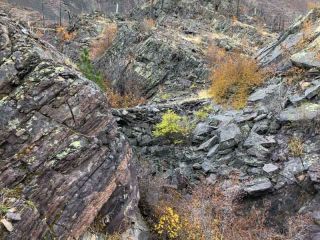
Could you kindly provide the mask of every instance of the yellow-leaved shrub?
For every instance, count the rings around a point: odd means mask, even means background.
[[[156,232],[158,235],[163,237],[166,239],[176,239],[179,235],[183,225],[182,224],[180,217],[171,207],[166,207],[161,215],[157,224],[155,224],[154,228]]]
[[[174,139],[172,140],[177,140],[182,139],[186,137],[191,133],[192,129],[192,125],[186,116],[181,116],[177,114],[172,110],[169,110],[163,114],[162,117],[162,121],[159,123],[155,125],[155,129],[152,134],[156,137],[166,137]]]
[[[225,57],[224,61],[217,66],[212,70],[211,77],[212,83],[209,92],[214,101],[219,104],[226,105],[230,105],[236,109],[241,109],[246,105],[248,97],[250,92],[253,88],[262,84],[264,79],[264,73],[260,70],[258,65],[256,61],[252,59],[242,56],[239,54],[232,54],[227,57]]]

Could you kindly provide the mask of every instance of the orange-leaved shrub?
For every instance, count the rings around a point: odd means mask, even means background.
[[[132,91],[127,90],[123,93],[121,93],[114,88],[108,83],[111,81],[105,81],[105,90],[107,98],[109,103],[112,108],[125,108],[132,107],[145,103],[146,99],[138,95],[136,91],[134,91],[132,87],[131,89]],[[131,88],[126,88],[129,89]]]
[[[60,40],[63,41],[70,41],[74,39],[76,35],[76,32],[70,32],[63,26],[58,26],[56,29],[56,33]]]
[[[211,73],[211,79],[212,83],[210,88],[209,93],[215,102],[219,104],[226,105],[230,105],[234,108],[239,109],[243,108],[246,105],[248,97],[252,89],[262,84],[265,76],[264,72],[260,69],[256,61],[250,58],[235,53],[231,54],[224,58],[224,61],[219,63],[218,66],[214,67]]]
[[[142,27],[144,31],[149,31],[153,29],[156,25],[156,21],[152,18],[144,18],[144,19],[142,23]]]
[[[92,59],[96,59],[103,55],[104,53],[111,45],[116,36],[118,29],[116,24],[114,23],[106,25],[106,26],[103,31],[96,39],[91,42],[90,51],[90,58]]]

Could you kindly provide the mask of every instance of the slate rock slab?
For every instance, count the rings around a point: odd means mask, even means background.
[[[257,178],[248,183],[245,187],[244,190],[246,192],[250,195],[258,196],[263,194],[271,190],[273,186],[271,182],[268,178]]]
[[[118,229],[136,208],[138,200],[137,183],[132,160],[132,151],[126,139],[118,131],[104,95],[96,85],[83,77],[75,70],[65,64],[65,58],[49,45],[36,39],[24,28],[3,14],[0,17],[0,138],[0,200],[8,203],[10,208],[19,209],[20,221],[12,221],[13,230],[0,234],[0,239],[75,239],[82,235],[99,213],[103,216],[107,216],[109,220],[106,231]],[[10,191],[15,193],[14,197],[7,195]]]

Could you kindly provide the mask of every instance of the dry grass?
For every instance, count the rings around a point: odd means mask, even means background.
[[[236,23],[238,20],[237,16],[234,15],[231,17],[232,23]]]
[[[320,3],[316,2],[309,1],[307,4],[307,7],[309,10],[314,9],[320,8]]]
[[[292,137],[294,138],[291,138],[288,144],[289,152],[292,156],[297,157],[298,157],[302,156],[304,151],[304,147],[302,139],[297,137]]]
[[[128,90],[121,94],[116,90],[109,84],[107,83],[110,81],[105,81],[105,90],[107,98],[109,103],[112,108],[127,108],[136,106],[142,104],[146,102],[146,99],[142,97],[137,94],[137,91],[134,91],[134,88],[132,88],[131,89],[133,91],[128,91]],[[130,89],[130,88],[128,88],[126,89]]]
[[[206,90],[200,90],[197,94],[197,99],[207,99],[211,98],[211,97],[208,90],[204,89]]]
[[[150,18],[145,18],[142,23],[142,28],[143,26],[144,31],[149,31],[153,29],[153,27],[154,29],[156,25],[156,21],[154,19]]]
[[[107,89],[106,92],[108,101],[109,101],[111,107],[114,108],[127,108],[132,107],[145,103],[145,98],[141,97],[137,97],[135,94],[131,93],[127,93],[123,95],[120,94],[113,90]]]
[[[108,24],[103,31],[96,39],[91,42],[90,51],[90,57],[92,60],[101,57],[105,52],[111,45],[113,41],[116,36],[118,29],[116,24],[114,23],[110,24]]]
[[[192,193],[191,198],[186,198],[173,190],[172,194],[174,201],[160,203],[158,209],[163,209],[169,206],[179,215],[182,228],[179,231],[176,239],[191,240],[241,240],[285,240],[292,239],[296,235],[303,235],[308,222],[308,218],[304,216],[297,216],[293,219],[289,219],[289,228],[287,234],[280,234],[276,232],[271,228],[266,227],[266,213],[264,209],[257,209],[253,207],[247,213],[243,213],[234,198],[237,195],[226,195],[221,189],[210,186],[204,186],[196,188]]]
[[[241,199],[241,192],[239,187],[238,176],[234,175],[233,179],[230,180],[233,187],[223,190],[217,185],[213,186],[202,183],[189,190],[191,194],[184,194],[172,187],[166,185],[163,179],[155,178],[146,180],[146,189],[149,193],[148,220],[151,227],[156,226],[155,231],[155,236],[151,239],[163,239],[167,230],[174,230],[174,237],[168,239],[187,240],[277,240],[302,239],[307,235],[308,227],[311,223],[310,217],[305,215],[297,215],[292,218],[288,217],[286,233],[281,234],[276,232],[274,228],[267,226],[267,211],[268,207],[262,207],[256,208],[253,206],[244,210]],[[169,220],[162,225],[161,234],[157,234],[159,229],[158,225],[161,219]],[[174,214],[167,214],[167,208],[171,208]],[[143,202],[146,196],[142,196]],[[150,205],[150,197],[153,198]],[[166,230],[166,226],[172,227]],[[149,192],[153,190],[153,195]],[[298,236],[302,238],[295,238]]]
[[[303,36],[303,38],[304,42],[309,41],[309,40],[313,35],[314,34],[313,29],[313,22],[310,20],[306,21],[305,21],[302,26]]]
[[[44,36],[44,31],[40,29],[36,29],[34,32],[36,37],[40,39],[41,38]]]
[[[112,235],[108,235],[106,239],[107,240],[121,240],[121,235],[118,233],[113,233]]]
[[[211,80],[212,82],[209,93],[216,103],[224,105],[231,105],[233,108],[238,109],[242,108],[246,105],[248,96],[253,88],[258,86],[262,84],[264,80],[265,73],[260,70],[258,65],[255,60],[249,59],[251,58],[244,57],[239,54],[233,54],[224,58],[223,62],[218,66],[213,69],[211,75]]]
[[[302,68],[297,67],[293,67],[285,73],[286,78],[286,84],[289,85],[293,85],[298,83],[304,80],[305,78],[305,74],[304,74],[306,70]]]
[[[56,29],[56,33],[60,40],[63,41],[71,41],[75,38],[76,34],[76,32],[71,32],[67,31],[67,29],[66,28],[62,26],[58,26]]]
[[[210,65],[214,65],[223,62],[227,56],[226,50],[215,45],[210,45],[207,50],[206,53],[206,58]]]

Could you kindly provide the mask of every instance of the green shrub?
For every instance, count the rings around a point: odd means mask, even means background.
[[[8,212],[10,208],[6,205],[4,204],[0,204],[0,216],[4,215]]]
[[[85,77],[94,82],[104,91],[106,90],[106,88],[102,74],[94,69],[94,67],[90,59],[89,53],[88,49],[84,49],[81,54],[80,57],[80,61],[78,65],[78,66],[80,70],[84,75]]]
[[[177,139],[181,138],[185,138],[189,135],[193,128],[191,123],[187,117],[184,117],[180,116],[173,111],[172,110],[168,110],[167,112],[163,114],[162,119],[162,121],[155,126],[155,130],[153,131],[153,135],[156,137],[167,137],[176,142],[178,142]]]
[[[206,106],[205,106],[200,109],[194,113],[194,115],[198,121],[202,121],[206,119],[213,110],[212,106],[210,105]]]

